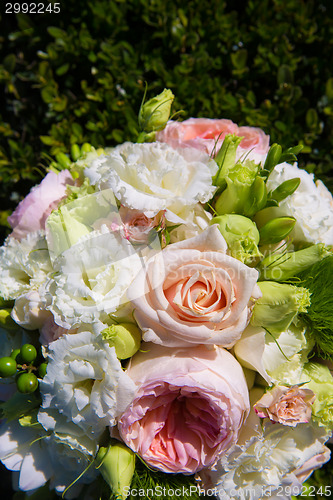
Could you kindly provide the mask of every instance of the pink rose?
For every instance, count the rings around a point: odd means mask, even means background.
[[[254,406],[255,412],[262,418],[268,417],[271,421],[286,425],[295,427],[299,423],[306,423],[310,421],[312,411],[311,406],[315,399],[315,395],[312,390],[303,388],[296,385],[291,387],[281,386],[277,386],[267,392],[258,400]]]
[[[171,347],[181,347],[191,344],[214,344],[230,348],[239,339],[249,320],[253,297],[257,294],[257,283],[258,272],[226,254],[227,246],[225,241],[216,225],[212,225],[199,235],[187,240],[170,245],[149,260],[129,287],[128,296],[134,306],[136,320],[143,331],[143,339]]]
[[[58,174],[51,172],[47,174],[40,184],[32,188],[30,192],[19,204],[8,220],[9,224],[13,229],[11,236],[20,239],[26,237],[28,233],[36,231],[41,229],[45,229],[45,221],[50,214],[58,205],[61,200],[66,197],[66,186],[75,184],[69,170],[63,170]]]
[[[127,372],[138,388],[133,400],[120,419],[118,427],[121,437],[128,446],[142,457],[149,465],[165,472],[191,474],[213,464],[219,455],[235,443],[241,426],[249,411],[248,389],[241,366],[229,352],[221,348],[208,349],[204,346],[193,347],[184,349],[171,349],[153,344],[147,344],[142,347],[142,351],[133,357]]]
[[[259,154],[261,160],[263,155],[267,154],[269,147],[269,136],[264,133],[260,128],[252,127],[239,127],[230,120],[223,119],[191,118],[182,122],[177,122],[169,121],[164,129],[156,134],[156,141],[168,143],[174,148],[185,147],[191,147],[202,150],[210,155],[219,151],[226,134],[233,134],[240,137],[244,137],[238,149],[237,158],[254,149],[252,156],[254,160]]]

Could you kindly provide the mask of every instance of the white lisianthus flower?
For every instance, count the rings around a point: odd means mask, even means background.
[[[57,270],[46,284],[44,291],[44,299],[48,304],[47,308],[53,313],[56,324],[68,329],[83,323],[92,323],[104,319],[108,314],[113,313],[122,305],[127,302],[126,293],[128,287],[140,269],[141,265],[140,256],[129,242],[116,233],[110,233],[106,228],[105,232],[94,231],[83,238],[78,243],[62,253],[54,265]]]
[[[297,384],[297,378],[301,375],[303,363],[307,360],[306,354],[311,350],[313,345],[306,337],[306,327],[299,321],[299,325],[291,324],[287,330],[273,336],[268,333],[261,327],[254,327],[250,325],[245,329],[239,341],[234,345],[234,352],[237,359],[244,367],[257,371],[268,383],[277,382],[283,382],[293,384]]]
[[[327,245],[333,245],[333,200],[332,196],[327,189],[320,181],[314,182],[314,176],[299,168],[295,165],[284,163],[276,166],[270,175],[267,182],[267,189],[273,190],[284,181],[295,178],[300,178],[301,181],[299,186],[295,192],[279,203],[279,207],[270,208],[263,211],[273,217],[286,215],[295,217],[297,222],[291,234],[295,241],[316,243],[321,242]]]
[[[48,275],[52,270],[52,266],[49,257],[44,231],[37,232],[28,234],[28,236],[20,241],[11,237],[7,238],[4,245],[0,249],[0,296],[6,300],[12,300],[17,298],[31,290],[37,290],[40,285],[44,283]]]
[[[0,460],[9,470],[16,471],[18,489],[31,493],[42,486],[50,480],[50,489],[55,489],[58,494],[62,494],[68,486],[79,477],[93,459],[97,451],[97,443],[86,435],[82,429],[71,422],[67,422],[65,418],[56,412],[47,414],[43,417],[53,423],[52,430],[47,432],[37,421],[26,422],[12,421],[3,423],[0,428]],[[91,482],[97,475],[96,468],[92,467],[65,493],[65,499],[77,498],[83,484]]]
[[[172,221],[185,206],[193,206],[199,202],[207,202],[213,195],[216,188],[212,184],[212,176],[217,172],[217,165],[208,155],[191,148],[175,150],[167,144],[159,143],[152,143],[136,144],[127,142],[94,159],[84,172],[92,184],[101,190],[108,188],[112,189],[117,199],[126,207],[142,211],[148,217],[152,217],[162,210],[166,210],[166,219]]]
[[[108,344],[103,341],[101,336],[97,336],[89,331],[83,331],[79,333],[64,335],[49,345],[47,374],[40,382],[40,388],[43,400],[42,409],[56,409],[84,430],[88,434],[97,436],[108,426],[114,426],[116,422],[116,417],[122,413],[133,398],[134,390],[134,384],[123,371],[120,363],[116,356],[114,347],[110,348]],[[47,422],[40,420],[45,428],[49,428]]]

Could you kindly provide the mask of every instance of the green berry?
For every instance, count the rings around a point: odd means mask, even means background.
[[[34,374],[26,372],[19,376],[16,383],[17,383],[17,387],[19,392],[24,393],[31,393],[35,391],[38,387],[38,380],[37,378]]]
[[[31,363],[36,359],[37,355],[37,351],[35,347],[33,345],[29,344],[24,344],[21,348],[20,352],[22,358],[25,363]]]
[[[40,364],[39,369],[39,375],[42,379],[46,374],[47,370],[47,363],[44,362]]]
[[[17,364],[15,360],[11,357],[4,357],[0,358],[0,376],[3,377],[9,377],[15,374],[17,370]]]

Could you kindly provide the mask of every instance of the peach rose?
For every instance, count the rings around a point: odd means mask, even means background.
[[[239,338],[248,323],[253,299],[259,297],[257,283],[258,272],[226,254],[227,246],[225,241],[216,225],[212,225],[200,234],[190,239],[173,244],[150,258],[128,289],[128,297],[134,307],[135,318],[143,332],[143,339],[171,347],[182,347],[191,344],[214,344],[231,348]]]
[[[132,359],[126,373],[136,383],[137,389],[133,400],[120,419],[118,427],[121,437],[128,446],[142,457],[149,465],[165,472],[191,474],[213,464],[221,453],[228,449],[236,442],[240,428],[249,411],[248,389],[241,366],[229,352],[222,348],[207,349],[204,345],[183,349],[171,349],[153,344],[147,344]]]
[[[156,140],[159,142],[166,142],[174,148],[185,147],[191,147],[202,150],[211,155],[218,152],[227,133],[228,134],[233,134],[243,138],[237,153],[238,158],[248,152],[252,150],[254,155],[266,155],[269,148],[269,136],[264,133],[260,128],[244,126],[245,127],[239,127],[229,119],[223,119],[191,118],[182,122],[177,122],[169,121],[164,129],[156,134]]]
[[[311,407],[315,399],[315,395],[312,390],[303,388],[296,385],[291,387],[281,386],[277,386],[267,392],[258,400],[254,406],[255,412],[262,418],[268,417],[271,421],[286,425],[295,427],[299,423],[306,423],[310,421],[312,412]]]

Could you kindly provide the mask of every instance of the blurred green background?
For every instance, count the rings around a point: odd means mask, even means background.
[[[0,8],[0,86],[1,90],[0,113],[0,213],[1,239],[8,233],[7,217],[16,205],[45,174],[45,170],[56,153],[69,152],[71,144],[89,142],[98,147],[135,139],[137,135],[137,115],[147,81],[149,98],[168,87],[176,94],[174,110],[184,110],[181,118],[196,117],[228,118],[239,124],[260,127],[271,136],[271,142],[278,142],[287,148],[302,143],[305,147],[299,156],[300,166],[317,175],[332,189],[333,101],[333,2],[329,0],[256,0],[248,1],[192,0],[188,2],[176,0],[60,0],[61,13],[27,14],[5,14],[5,1]],[[332,473],[326,468],[316,474],[324,484],[333,484]]]

